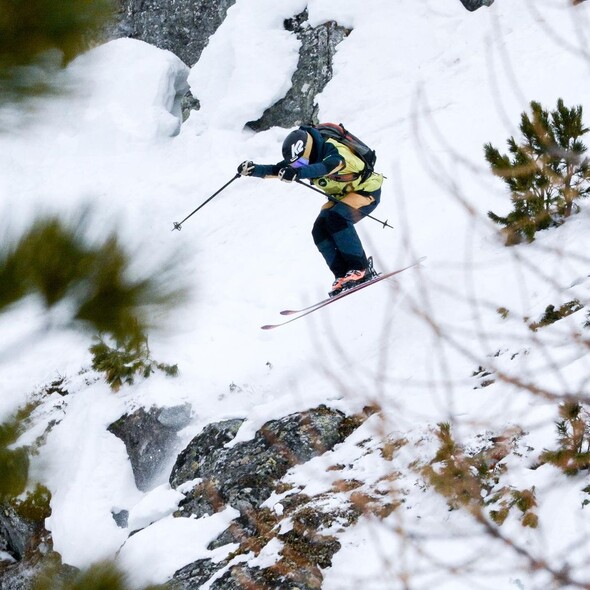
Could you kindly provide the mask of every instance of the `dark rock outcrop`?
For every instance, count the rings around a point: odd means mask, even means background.
[[[71,582],[75,577],[79,570],[71,566],[61,564],[59,555],[54,553],[42,559],[27,559],[15,564],[9,564],[3,567],[3,562],[0,562],[0,590],[33,590],[39,587],[38,582],[38,578],[46,571],[45,567],[51,567],[51,574],[52,588],[60,588],[71,587]]]
[[[154,478],[165,463],[177,449],[178,440],[177,432],[189,424],[191,417],[191,409],[189,404],[167,408],[152,408],[148,411],[141,409],[131,414],[127,414],[109,426],[108,430],[124,442],[131,464],[138,489],[142,491],[150,491]]]
[[[194,65],[198,60],[210,37],[224,20],[228,9],[234,4],[236,0],[218,0],[214,2],[207,0],[119,0],[119,22],[109,36],[114,37],[127,37],[144,41],[162,49],[171,51],[189,66]]]
[[[18,516],[15,510],[8,505],[0,509],[0,551],[6,552],[19,561],[24,557],[26,549],[32,545],[34,536],[36,535],[37,529],[36,525]]]
[[[266,423],[250,441],[241,442],[230,448],[222,447],[237,434],[238,421],[232,421],[209,426],[191,442],[179,457],[170,477],[170,483],[174,488],[197,477],[203,479],[181,502],[179,515],[188,513],[197,517],[217,512],[228,503],[242,513],[257,507],[270,496],[277,481],[294,465],[306,462],[332,448],[345,439],[343,426],[347,417],[342,413],[323,406],[317,409],[292,415]]]
[[[305,462],[331,449],[346,438],[367,416],[350,418],[338,411],[320,405],[320,407],[267,422],[252,439],[226,447],[235,437],[243,421],[239,419],[229,420],[210,425],[197,435],[179,456],[169,480],[174,488],[198,478],[197,483],[180,504],[177,516],[202,516],[220,511],[228,504],[239,510],[240,515],[208,548],[213,549],[232,543],[238,545],[238,553],[257,552],[273,538],[277,538],[284,544],[279,562],[268,568],[249,567],[245,564],[222,561],[200,560],[186,566],[177,572],[168,586],[175,590],[196,590],[208,581],[212,590],[247,590],[253,587],[268,590],[319,590],[322,580],[321,568],[330,567],[332,557],[341,547],[335,538],[316,532],[323,519],[314,508],[307,506],[309,498],[295,494],[286,504],[294,527],[283,535],[278,534],[280,518],[271,509],[260,506],[278,487],[281,479],[291,467]],[[311,517],[315,527],[306,526]]]
[[[491,6],[495,0],[460,0],[463,5],[466,9],[470,11],[474,11],[483,6]]]
[[[0,508],[0,552],[4,554],[4,558],[0,558],[0,590],[32,590],[35,584],[35,580],[38,576],[47,566],[51,565],[55,584],[68,579],[78,570],[70,566],[63,565],[58,554],[53,552],[50,533],[45,529],[43,513],[35,515],[33,511],[29,516],[23,515],[11,505],[3,504]]]
[[[349,35],[351,30],[338,25],[334,20],[312,28],[307,22],[307,10],[285,22],[285,28],[295,34],[301,43],[297,68],[292,78],[292,86],[285,96],[265,111],[260,119],[247,123],[247,126],[256,131],[265,130],[274,126],[291,127],[306,123],[317,122],[317,110],[316,97],[331,79],[333,74],[333,61],[337,45]]]
[[[257,590],[320,590],[323,577],[318,569],[314,576],[305,569],[297,570],[283,574],[266,569],[256,568],[249,568],[244,565],[238,565],[231,568],[211,584],[211,590],[247,590],[255,588]]]
[[[216,563],[209,559],[201,559],[184,567],[176,572],[173,579],[166,586],[172,590],[187,590],[198,589],[204,584],[218,571],[225,565],[224,562]]]

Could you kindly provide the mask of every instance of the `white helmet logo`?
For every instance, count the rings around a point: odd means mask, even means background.
[[[301,155],[304,150],[304,142],[301,140],[299,140],[291,146],[291,160],[293,161],[295,160]]]

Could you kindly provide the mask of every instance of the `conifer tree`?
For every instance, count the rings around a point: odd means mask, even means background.
[[[151,357],[147,338],[143,332],[139,330],[134,335],[128,335],[124,338],[115,339],[114,346],[110,346],[103,336],[96,336],[97,342],[89,348],[92,355],[92,368],[103,373],[107,382],[113,391],[118,391],[123,384],[132,385],[138,375],[146,378],[156,371],[160,371],[169,376],[176,376],[178,372],[178,366],[155,361]]]
[[[584,156],[587,149],[581,138],[590,130],[582,122],[582,105],[568,108],[560,98],[554,111],[548,112],[536,101],[530,103],[532,114],[522,113],[519,128],[522,136],[519,142],[512,136],[507,140],[508,154],[503,154],[490,143],[484,145],[485,157],[492,169],[493,173],[503,179],[509,189],[513,208],[506,216],[500,216],[491,211],[487,215],[495,222],[504,226],[507,246],[519,243],[523,240],[532,241],[537,231],[558,225],[575,211],[575,200],[590,195],[590,164]]]
[[[588,411],[577,401],[562,403],[559,412],[562,419],[556,423],[558,438],[559,448],[555,450],[546,450],[541,454],[540,459],[543,463],[550,463],[561,469],[567,476],[575,476],[582,470],[590,470],[590,424]]]

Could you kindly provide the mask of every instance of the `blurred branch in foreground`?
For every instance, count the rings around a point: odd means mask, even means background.
[[[55,72],[62,66],[72,60],[87,47],[89,39],[96,35],[114,15],[115,11],[113,0],[64,0],[57,2],[50,0],[0,0],[0,103],[18,100],[28,96],[38,95],[56,90]]]
[[[37,295],[48,312],[65,303],[68,305],[66,315],[60,313],[59,328],[82,328],[91,332],[109,334],[120,340],[135,337],[138,332],[145,333],[155,307],[161,309],[170,308],[182,300],[186,290],[170,279],[168,272],[158,272],[142,277],[132,277],[131,260],[114,232],[99,240],[91,241],[88,235],[89,219],[86,214],[76,221],[66,222],[57,217],[40,218],[13,243],[4,235],[0,241],[0,313],[6,312],[9,306],[30,295]],[[172,272],[174,264],[165,264],[165,270]]]
[[[50,566],[42,575],[38,577],[33,587],[33,590],[130,590],[131,586],[127,581],[125,576],[117,567],[114,563],[106,561],[92,565],[88,568],[70,576],[64,576],[59,568],[52,569]],[[149,586],[143,590],[154,590],[163,589],[163,586]]]

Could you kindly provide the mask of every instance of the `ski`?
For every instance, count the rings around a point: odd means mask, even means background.
[[[306,316],[343,298],[383,280],[387,279],[408,269],[417,266],[426,259],[425,255],[406,267],[382,274],[368,281],[350,289],[344,291],[333,297],[329,297],[309,306],[295,310],[286,310],[280,311],[281,315],[297,315],[293,317],[283,322],[261,326],[261,329],[268,330],[283,326]]]
[[[401,272],[419,264],[427,258],[424,256],[417,260],[413,263],[403,268],[394,271],[379,275],[368,281],[357,286],[342,292],[333,297],[329,297],[321,301],[300,309],[290,310],[284,310],[280,311],[280,315],[292,315],[302,313],[324,304],[337,300],[345,296],[370,285],[390,277]]]

